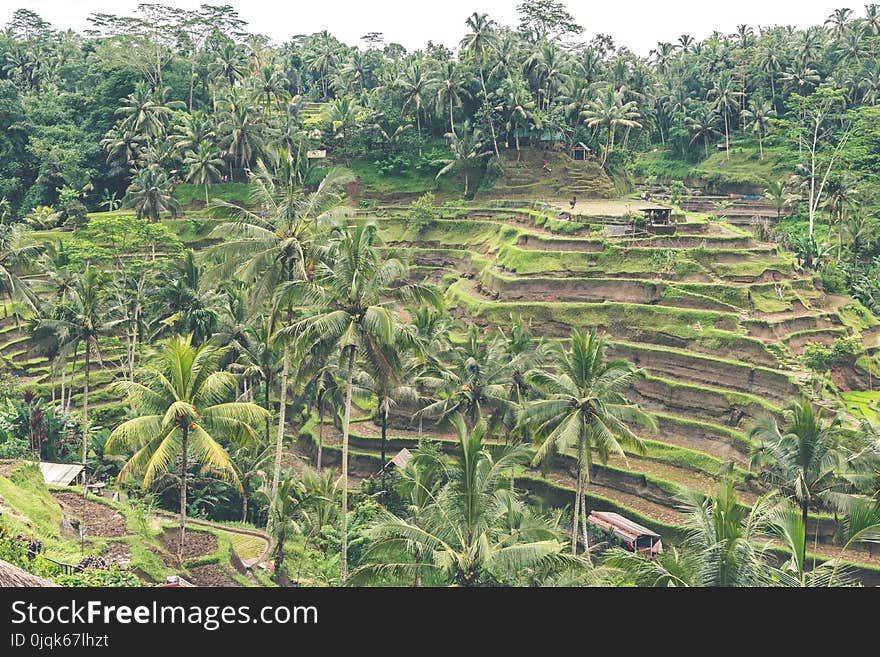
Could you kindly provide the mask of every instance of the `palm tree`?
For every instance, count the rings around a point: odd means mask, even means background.
[[[491,416],[501,417],[514,408],[508,394],[510,383],[510,359],[505,352],[504,344],[495,337],[484,339],[476,326],[472,325],[463,344],[444,356],[444,362],[439,371],[422,376],[422,382],[431,389],[436,400],[419,411],[417,416],[437,416],[444,419],[459,414],[463,417],[467,427],[471,429],[481,421],[489,422]]]
[[[640,128],[642,124],[635,120],[641,116],[634,101],[625,101],[622,92],[616,90],[609,84],[603,92],[588,104],[587,108],[582,114],[585,125],[590,128],[605,127],[607,132],[602,158],[600,166],[604,167],[607,157],[614,150],[615,135],[618,128]]]
[[[138,83],[133,93],[120,101],[121,106],[115,112],[123,117],[122,126],[129,128],[136,134],[142,135],[146,139],[150,140],[159,138],[164,134],[174,109],[184,107],[179,101],[168,102],[164,101],[169,89],[155,90],[150,89],[143,83]]]
[[[338,189],[351,179],[351,174],[340,169],[330,170],[314,192],[307,194],[299,187],[292,156],[280,148],[278,154],[267,167],[261,160],[250,182],[250,197],[254,210],[223,202],[219,205],[233,209],[239,216],[238,222],[222,224],[211,234],[224,235],[225,241],[213,250],[212,255],[218,256],[221,262],[215,273],[224,277],[234,274],[236,279],[253,285],[255,298],[272,299],[277,314],[284,309],[276,304],[284,296],[273,296],[286,284],[307,279],[311,258],[308,254],[318,223],[342,200]],[[276,336],[284,345],[280,378],[279,425],[272,488],[277,487],[280,476],[290,357],[290,348],[285,336],[276,331]],[[287,322],[292,321],[292,308],[287,304]]]
[[[520,151],[520,129],[525,129],[527,133],[531,122],[535,122],[536,128],[541,129],[541,122],[534,112],[535,106],[525,80],[520,76],[514,76],[507,79],[503,85],[504,103],[497,109],[505,109],[508,117],[506,128],[508,133],[513,132],[518,156]]]
[[[686,491],[680,494],[681,507],[686,517],[684,524],[687,534],[680,549],[670,549],[650,560],[641,555],[614,547],[606,553],[605,565],[621,569],[631,577],[638,586],[665,587],[751,587],[771,584],[773,571],[762,550],[757,547],[761,534],[766,531],[774,500],[772,495],[761,497],[749,511],[737,501],[732,484],[728,482],[721,485],[717,493],[708,497],[694,491]]]
[[[718,132],[715,126],[718,119],[718,115],[714,108],[702,103],[696,112],[686,117],[687,126],[693,134],[689,144],[691,145],[698,139],[703,138],[706,159],[709,155],[708,144],[710,138]]]
[[[791,198],[787,184],[784,180],[767,181],[767,186],[764,190],[764,197],[771,201],[777,213],[777,222],[781,217],[782,213],[790,202]]]
[[[203,185],[205,192],[205,204],[207,209],[209,203],[208,186],[221,178],[220,168],[224,165],[219,155],[208,142],[203,141],[198,144],[197,150],[191,150],[186,153],[183,163],[187,168],[186,180],[195,184]]]
[[[848,497],[845,493],[849,486],[843,476],[849,465],[849,453],[841,443],[842,422],[839,415],[826,421],[823,410],[816,412],[808,399],[790,402],[783,410],[784,424],[782,428],[774,417],[767,416],[759,420],[748,434],[756,442],[752,450],[751,467],[758,469],[761,478],[797,503],[801,511],[803,526],[807,526],[809,508],[829,504],[837,508],[843,506]],[[800,560],[805,559],[805,545]]]
[[[470,174],[478,163],[492,153],[483,149],[483,145],[476,130],[471,131],[466,120],[461,134],[451,133],[446,134],[453,155],[452,159],[437,161],[445,166],[436,174],[436,179],[449,173],[457,166],[461,166],[464,179],[464,195],[467,199],[469,192],[469,182]]]
[[[353,395],[361,399],[375,401],[374,421],[379,419],[381,431],[382,492],[387,492],[385,484],[386,464],[386,446],[388,422],[392,408],[401,403],[412,402],[418,399],[418,390],[408,380],[407,373],[402,356],[406,346],[399,338],[394,344],[379,346],[377,357],[368,358],[355,376]]]
[[[261,122],[254,115],[255,108],[250,101],[239,93],[231,92],[223,103],[223,119],[220,124],[220,132],[225,138],[224,142],[226,154],[237,165],[239,172],[245,172],[249,164],[259,156],[263,149],[264,142]],[[233,174],[236,169],[232,168]]]
[[[611,453],[625,457],[624,444],[643,454],[645,446],[626,424],[634,422],[649,427],[655,427],[654,420],[635,405],[628,402],[623,392],[641,372],[622,360],[609,361],[605,359],[605,340],[596,336],[595,330],[588,335],[576,329],[572,333],[570,351],[558,346],[555,356],[557,372],[534,371],[527,379],[543,393],[544,398],[525,404],[520,421],[533,430],[535,437],[544,438],[534,457],[533,464],[539,464],[553,454],[565,454],[573,447],[577,448],[578,473],[571,534],[571,552],[576,554],[578,522],[582,520],[584,542],[587,546],[587,519],[585,489],[590,479],[593,461],[592,450],[596,449],[603,464]]]
[[[729,162],[729,148],[730,144],[729,133],[729,126],[730,122],[729,117],[730,111],[738,107],[738,99],[743,93],[734,90],[734,82],[729,72],[724,71],[717,79],[714,86],[710,91],[710,96],[714,96],[715,100],[715,107],[720,110],[724,118],[725,136],[725,152],[726,158]]]
[[[771,119],[776,118],[776,113],[770,102],[761,97],[754,97],[750,100],[748,109],[743,110],[742,114],[746,122],[746,127],[756,134],[758,138],[759,144],[760,159],[763,161],[764,157],[763,146],[763,141],[771,124]]]
[[[397,258],[381,258],[376,248],[377,232],[375,224],[368,222],[353,227],[337,226],[332,232],[331,239],[315,269],[313,281],[295,281],[288,285],[292,296],[298,296],[302,306],[314,309],[314,314],[291,326],[302,338],[304,345],[326,351],[333,345],[338,348],[344,361],[346,380],[342,449],[342,487],[340,584],[345,585],[347,571],[348,449],[354,367],[357,355],[361,354],[368,359],[381,358],[381,348],[393,342],[396,313],[391,300],[411,299],[436,305],[438,301],[434,292],[422,286],[403,283],[408,268]]]
[[[128,201],[136,211],[139,219],[146,217],[153,223],[158,221],[161,213],[168,212],[172,218],[176,217],[180,205],[173,195],[173,184],[169,179],[168,174],[157,166],[152,165],[134,171],[132,181],[126,191]]]
[[[87,265],[83,273],[74,275],[66,292],[64,301],[58,312],[58,318],[44,319],[38,323],[38,327],[55,332],[65,353],[73,350],[75,355],[80,346],[84,349],[84,382],[82,404],[82,465],[86,467],[88,450],[90,373],[91,369],[91,358],[93,354],[101,361],[98,339],[109,330],[111,322],[107,319],[107,277],[105,272]],[[84,476],[84,495],[87,490]]]
[[[268,65],[261,67],[259,72],[254,81],[255,90],[258,96],[264,99],[264,114],[268,115],[269,109],[273,102],[281,108],[287,93],[286,89],[287,79],[276,70],[274,66]]]
[[[483,98],[494,149],[496,157],[500,157],[487,89],[485,80],[484,67],[487,62],[489,53],[497,47],[498,40],[495,31],[495,22],[489,19],[487,14],[480,14],[475,12],[465,21],[470,31],[462,40],[460,46],[461,53],[476,63],[479,70],[481,87],[483,94]]]
[[[37,298],[26,283],[15,272],[21,267],[34,261],[41,251],[41,246],[30,243],[28,236],[31,231],[26,226],[19,224],[10,225],[3,223],[0,227],[0,289],[11,302],[19,301],[32,310],[36,309]]]
[[[419,477],[411,485],[413,489],[419,488],[426,498],[404,520],[385,510],[366,533],[369,543],[366,557],[370,562],[357,572],[357,576],[386,575],[419,582],[423,572],[432,573],[442,581],[462,586],[478,586],[495,581],[515,581],[524,569],[547,567],[552,570],[568,564],[583,566],[583,561],[563,556],[562,533],[547,520],[530,513],[516,493],[511,491],[504,480],[511,470],[527,458],[527,451],[521,446],[501,446],[491,451],[483,442],[486,427],[480,423],[469,433],[462,418],[454,419],[459,441],[459,453],[451,467],[436,461],[432,468],[444,471],[446,483],[437,489],[437,477],[428,466],[417,467],[405,473],[404,477]]]
[[[173,469],[176,461],[180,458],[180,509],[179,556],[183,551],[186,521],[187,473],[191,458],[205,468],[231,480],[240,488],[241,484],[229,453],[222,442],[250,445],[258,440],[252,425],[261,421],[267,416],[267,411],[254,403],[231,401],[237,386],[233,374],[219,370],[228,348],[218,348],[207,343],[193,346],[191,336],[174,336],[163,342],[153,364],[144,370],[144,382],[118,381],[111,384],[111,390],[125,397],[137,416],[119,425],[110,435],[105,446],[106,453],[131,454],[118,476],[122,482],[134,475],[142,476],[144,487],[150,487],[155,480]]]
[[[837,259],[841,260],[842,250],[842,238],[843,228],[848,210],[856,206],[856,181],[850,176],[845,174],[831,177],[826,182],[824,207],[832,220],[836,221],[838,228],[838,240]]]
[[[431,78],[424,73],[420,62],[416,61],[405,68],[397,83],[401,88],[403,95],[403,109],[410,105],[414,107],[417,125],[419,157],[422,157],[421,111],[427,97],[431,83]]]
[[[450,132],[455,135],[454,109],[461,106],[463,99],[469,98],[470,94],[465,86],[458,66],[452,60],[444,63],[433,79],[433,83],[437,87],[436,100],[438,106],[448,105],[449,110]]]
[[[830,30],[834,34],[836,38],[840,39],[847,30],[848,28],[850,16],[853,14],[852,9],[846,8],[839,8],[834,10],[825,22],[825,25],[830,26]]]

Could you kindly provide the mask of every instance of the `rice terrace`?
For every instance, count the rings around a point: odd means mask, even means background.
[[[325,31],[274,39],[254,32],[232,6],[142,4],[131,15],[89,14],[85,31],[56,26],[28,8],[9,13],[0,49],[0,585],[282,587],[305,586],[562,586],[826,587],[880,585],[880,360],[880,5],[834,9],[824,23],[804,28],[719,25],[709,36],[660,41],[642,57],[610,35],[595,34],[557,0],[523,0],[510,23],[479,12],[462,17],[454,40],[407,48],[375,31],[350,44]]]

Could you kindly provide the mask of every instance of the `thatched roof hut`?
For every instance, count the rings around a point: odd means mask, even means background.
[[[50,581],[29,573],[5,561],[0,560],[0,587],[56,587],[58,585]]]

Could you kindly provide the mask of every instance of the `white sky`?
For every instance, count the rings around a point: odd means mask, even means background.
[[[424,46],[429,39],[454,47],[465,32],[464,20],[474,11],[485,12],[501,24],[516,25],[516,0],[287,0],[207,0],[207,4],[231,4],[247,22],[250,30],[268,35],[279,44],[294,34],[311,33],[325,29],[349,44],[358,44],[360,36],[370,31],[382,31],[386,41],[402,43],[409,51]],[[623,2],[567,0],[569,10],[586,30],[587,37],[600,33],[611,34],[618,45],[624,45],[643,56],[660,40],[673,41],[684,32],[701,39],[716,29],[725,33],[733,32],[737,24],[745,22],[753,27],[790,24],[799,27],[822,23],[836,7],[851,6],[859,17],[863,12],[863,0],[745,0],[711,3],[698,0],[632,0]],[[0,24],[5,24],[17,8],[26,7],[35,11],[56,28],[82,30],[88,26],[87,17],[92,12],[130,14],[139,4],[138,0],[0,0]],[[164,4],[194,9],[206,0],[164,0]]]

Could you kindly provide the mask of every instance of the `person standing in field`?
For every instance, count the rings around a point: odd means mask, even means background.
[[[570,205],[571,211],[574,211],[577,202],[576,195],[573,195],[570,201]]]

